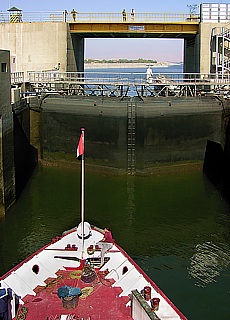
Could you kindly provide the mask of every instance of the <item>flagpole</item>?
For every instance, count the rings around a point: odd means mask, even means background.
[[[83,151],[81,162],[81,214],[82,232],[82,258],[83,260],[84,250],[84,201],[85,203],[84,190],[85,170],[84,152]],[[81,132],[83,145],[83,149],[84,151],[85,130],[84,128],[81,128]]]

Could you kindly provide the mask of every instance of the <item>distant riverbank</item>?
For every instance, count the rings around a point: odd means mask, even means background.
[[[98,69],[117,68],[145,68],[150,65],[152,69],[153,68],[166,68],[172,65],[176,65],[177,64],[169,63],[158,63],[154,64],[140,63],[85,63],[85,69]]]

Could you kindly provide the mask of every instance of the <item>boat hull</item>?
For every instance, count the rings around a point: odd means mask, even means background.
[[[26,313],[26,319],[78,319],[114,319],[114,313],[117,319],[187,319],[160,289],[129,256],[118,244],[114,243],[111,249],[106,252],[104,264],[101,266],[101,251],[97,244],[103,237],[103,230],[90,226],[88,236],[83,241],[78,232],[79,228],[74,228],[60,237],[53,238],[51,243],[43,247],[0,278],[1,287],[12,290],[11,308],[12,318],[16,320],[16,314],[22,312]],[[63,288],[79,289],[81,293],[77,296],[68,296],[67,300],[57,295]]]

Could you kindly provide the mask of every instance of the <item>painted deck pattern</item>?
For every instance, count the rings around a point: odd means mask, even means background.
[[[125,306],[129,301],[129,297],[119,297],[119,295],[122,291],[122,289],[118,287],[111,287],[114,281],[111,279],[105,279],[106,272],[99,271],[99,269],[96,269],[96,279],[91,283],[86,283],[81,280],[81,268],[74,268],[71,270],[59,270],[57,273],[57,278],[50,278],[45,281],[47,285],[45,286],[38,286],[34,291],[36,292],[36,296],[28,295],[23,298],[24,305],[27,309],[26,320],[44,319],[51,320],[56,320],[61,318],[61,315],[68,315],[74,319],[94,320],[101,319],[118,319],[116,320],[132,319],[131,314],[131,308]],[[67,309],[63,307],[62,300],[57,296],[57,289],[65,285],[74,287],[78,287],[82,289],[86,289],[88,293],[83,293],[81,297],[79,297],[78,304],[75,308]]]

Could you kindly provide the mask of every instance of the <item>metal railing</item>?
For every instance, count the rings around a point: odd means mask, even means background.
[[[43,11],[45,12],[24,12],[14,13],[4,12],[0,12],[0,21],[1,23],[8,22],[6,23],[13,22],[11,23],[22,22],[54,22],[65,21],[65,13],[60,11],[51,12],[47,12]]]
[[[211,40],[211,47],[212,67],[211,65],[212,71],[215,67],[216,72],[220,74],[224,77],[227,72],[229,75],[230,69],[230,24],[228,24],[224,27],[216,27],[212,29]]]
[[[151,82],[156,84],[160,82],[164,84],[183,84],[181,83],[189,84],[187,83],[196,84],[201,84],[199,83],[206,84],[214,84],[214,83],[218,84],[222,83],[225,84],[230,84],[230,74],[228,73],[222,77],[222,75],[214,73],[161,73],[156,73],[153,77]],[[141,74],[135,73],[133,74],[134,78],[134,83],[146,83],[146,74]]]
[[[28,77],[28,82],[65,82],[69,83],[71,82],[86,83],[90,82],[91,83],[118,83],[116,84],[127,82],[133,82],[133,73],[125,73],[91,72],[28,72],[27,79]]]
[[[123,83],[136,84],[144,84],[147,82],[146,73],[120,73],[112,72],[114,73],[104,72],[57,72],[42,72],[30,71],[27,75],[27,82],[71,82],[88,83],[86,82],[95,83],[113,83],[119,84]],[[196,84],[200,83],[205,84],[215,84],[230,84],[230,73],[227,73],[223,76],[219,74],[215,73],[210,74],[206,73],[166,73],[155,73],[151,80],[151,83],[155,84],[160,82],[164,84],[168,84],[175,83],[173,84],[189,83]],[[154,68],[153,71],[154,74]]]
[[[87,96],[92,95],[99,96],[97,95],[112,97],[137,96],[141,97],[148,96],[160,97],[177,96],[177,97],[186,96],[193,96],[211,94],[218,95],[229,98],[230,96],[230,73],[223,76],[216,73],[210,74],[188,73],[155,73],[153,77],[148,80],[146,73],[123,73],[89,72],[35,72],[29,71],[25,81],[31,84],[32,91],[28,94],[40,94],[44,93],[49,94],[56,93],[70,95],[82,95]],[[11,77],[12,81],[20,77],[12,75]],[[27,91],[23,94],[27,95]]]
[[[24,72],[13,72],[15,73],[11,73],[11,84],[15,84],[24,83],[25,81],[25,79]]]
[[[43,12],[22,12],[22,11],[13,13],[5,12],[0,12],[0,23],[9,22],[15,23],[24,22],[76,22],[82,23],[95,22],[115,22],[113,23],[120,22],[136,23],[155,22],[189,22],[193,21],[195,22],[199,22],[199,15],[195,15],[180,13],[135,13],[134,18],[128,11],[125,16],[121,13],[83,13],[75,12],[75,14],[64,10],[65,11]]]
[[[220,27],[216,27],[212,29],[212,33],[211,36],[225,36],[229,37],[230,33],[230,23],[227,24],[223,27],[224,26]]]

